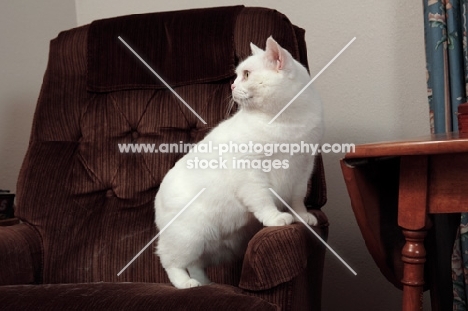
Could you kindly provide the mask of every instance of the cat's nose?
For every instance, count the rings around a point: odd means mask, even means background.
[[[235,83],[231,84],[231,90],[234,90],[235,88],[235,84],[233,84]]]

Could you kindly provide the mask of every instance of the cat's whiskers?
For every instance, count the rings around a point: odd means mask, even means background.
[[[226,119],[230,117],[232,109],[233,109],[235,102],[233,98],[231,97],[230,97],[228,106],[226,111],[225,116],[224,118]]]

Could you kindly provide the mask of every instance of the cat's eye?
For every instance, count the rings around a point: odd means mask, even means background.
[[[244,79],[246,79],[247,80],[250,74],[250,71],[245,70],[243,74],[244,75]]]

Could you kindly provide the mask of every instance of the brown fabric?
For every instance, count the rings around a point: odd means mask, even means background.
[[[316,156],[312,175],[308,183],[307,193],[304,202],[306,206],[309,210],[314,209],[319,209],[326,204],[327,200],[327,195],[325,175],[322,156],[320,154]],[[323,223],[322,221],[318,223]]]
[[[252,275],[249,275],[248,269],[252,269],[252,265],[250,261],[246,264],[247,269],[243,270],[243,276],[242,281],[245,283],[251,282],[252,290],[246,290],[247,294],[264,299],[270,302],[281,306],[283,310],[299,311],[302,310],[321,310],[321,294],[323,274],[323,269],[318,269],[317,266],[324,262],[325,254],[325,247],[315,237],[311,237],[311,233],[303,226],[296,224],[293,225],[295,233],[288,236],[291,237],[297,233],[304,236],[307,245],[303,246],[307,251],[308,255],[307,260],[307,266],[289,281],[267,289],[259,290],[254,284],[262,284],[266,280],[286,275],[281,269],[292,271],[289,265],[286,267],[276,264],[272,264],[280,270],[272,271],[272,277],[267,275],[264,268],[259,264],[255,265],[255,270]],[[265,250],[273,243],[276,236],[270,232],[266,232],[271,239],[268,241],[258,240],[249,247],[256,246]],[[327,240],[328,234],[328,228],[326,224],[324,226],[316,227],[315,230],[324,240]],[[298,252],[294,251],[292,255],[284,251],[280,251],[279,256],[284,258],[277,261],[284,263],[291,255],[297,260]],[[322,211],[313,211],[320,220],[326,219]],[[263,254],[270,258],[270,261],[274,261],[276,256],[270,254]],[[255,277],[268,276],[262,280]],[[246,253],[251,255],[251,249]],[[269,231],[273,228],[265,228]],[[285,228],[277,228],[281,231]],[[260,231],[259,234],[265,236]]]
[[[298,50],[298,56],[296,59],[300,61],[301,63],[309,69],[308,66],[308,61],[307,48],[305,40],[305,30],[296,26],[293,26],[296,38]]]
[[[141,88],[162,89],[166,88],[128,49],[117,37],[121,36],[170,86],[177,86],[198,83],[204,83],[221,80],[232,76],[235,68],[235,61],[233,35],[237,14],[242,10],[243,6],[235,6],[185,11],[167,12],[126,16],[96,21],[91,24],[88,39],[88,90],[97,92]]]
[[[239,60],[243,60],[251,54],[250,42],[265,50],[266,39],[271,36],[284,48],[290,52],[293,57],[302,63],[307,67],[307,59],[301,59],[299,50],[298,41],[296,36],[295,27],[284,14],[280,13],[276,10],[256,8],[246,8],[238,15],[234,37],[236,48],[236,55]]]
[[[27,270],[27,277],[20,277],[21,283],[40,282],[45,284],[117,282],[169,283],[167,276],[154,253],[154,248],[150,246],[121,276],[116,275],[157,233],[154,223],[154,198],[163,177],[182,154],[160,153],[120,153],[118,143],[149,143],[157,145],[176,142],[194,143],[202,139],[207,132],[224,118],[231,94],[230,83],[234,76],[206,83],[196,83],[180,86],[175,89],[208,124],[205,125],[166,89],[129,89],[110,92],[88,92],[88,37],[91,26],[82,26],[62,33],[51,42],[49,61],[35,115],[30,143],[18,180],[16,216],[34,229],[27,235],[34,247],[40,246],[41,254],[42,267]],[[249,42],[253,41],[263,48],[266,38],[272,35],[297,57],[304,54],[298,46],[297,29],[281,14],[273,10],[258,8],[244,8],[239,12],[234,29],[234,38],[236,61],[244,58],[250,53]],[[287,282],[294,282],[299,270],[305,271],[303,258],[299,255],[305,250],[297,250],[294,262],[301,264],[283,275],[260,279],[260,284],[277,283],[279,279],[287,283],[258,294],[281,304],[283,297],[292,297],[297,293],[283,291],[296,290]],[[208,269],[209,276],[216,283],[239,286],[244,259],[236,262]],[[322,166],[317,161],[315,174],[322,175],[312,178],[311,194],[305,199],[309,207],[319,208],[325,201],[326,195]],[[302,236],[289,247],[298,243],[303,246],[306,238],[307,251],[325,254],[323,249],[307,242],[315,238],[291,233],[281,233],[281,237],[290,240],[298,236]],[[313,296],[320,293],[323,256],[312,268],[320,271],[313,276],[307,272],[307,284],[315,284]],[[263,243],[272,249],[289,246],[280,239],[276,245],[268,239]],[[0,244],[0,265],[4,265],[4,249]],[[0,298],[3,294],[4,287],[0,287]],[[38,254],[35,247],[30,253]],[[5,273],[6,279],[11,280],[11,276]],[[29,260],[27,256],[20,260]]]
[[[66,310],[189,310],[223,310],[227,311],[250,310],[271,310],[280,311],[278,307],[259,298],[246,295],[240,289],[230,286],[215,284],[191,289],[179,290],[167,284],[131,283],[81,283],[76,284],[44,285],[36,286],[6,286],[1,288],[0,305],[1,310],[55,310],[59,311]],[[21,293],[21,298],[17,297],[18,293]]]
[[[282,283],[272,288],[260,291],[255,291],[247,292],[247,294],[256,297],[261,298],[274,304],[280,305],[282,311],[312,311],[321,309],[321,284],[318,286],[311,286],[311,280],[307,271],[303,271],[289,282]],[[319,271],[313,268],[316,261],[310,261],[308,270],[312,270]]]
[[[288,226],[278,227],[271,227],[265,228],[258,232],[250,241],[245,255],[242,276],[238,287],[248,290],[261,290],[270,289],[282,283],[290,281],[301,273],[306,269],[308,257],[312,248],[309,247],[308,241],[316,238],[310,236],[313,234],[302,224],[297,223]],[[320,226],[314,229],[322,236]]]
[[[0,285],[29,284],[39,282],[41,265],[42,265],[42,254],[40,237],[35,230],[31,226],[24,224],[13,225],[15,226],[4,227],[0,227],[0,260],[1,266],[0,281]]]
[[[273,227],[265,228],[256,234],[249,243],[244,259],[243,272],[239,287],[250,290],[258,290],[269,289],[280,284],[291,280],[306,268],[307,262],[307,253],[305,237],[300,231],[301,225],[298,224],[281,227]]]

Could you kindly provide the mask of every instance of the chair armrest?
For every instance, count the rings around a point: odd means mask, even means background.
[[[28,224],[23,223],[5,227],[0,227],[0,285],[30,284],[31,283],[39,282],[42,263],[42,246],[41,239],[38,232]]]
[[[239,287],[243,289],[256,291],[270,289],[280,284],[290,281],[301,273],[306,269],[308,261],[308,257],[312,254],[317,245],[321,243],[309,230],[303,223],[295,223],[287,226],[275,227],[266,227],[259,231],[251,240],[248,245],[244,258]],[[309,211],[315,214],[319,221],[319,225],[312,228],[325,239],[328,230],[322,230],[328,226],[328,221],[325,214],[319,210]]]

